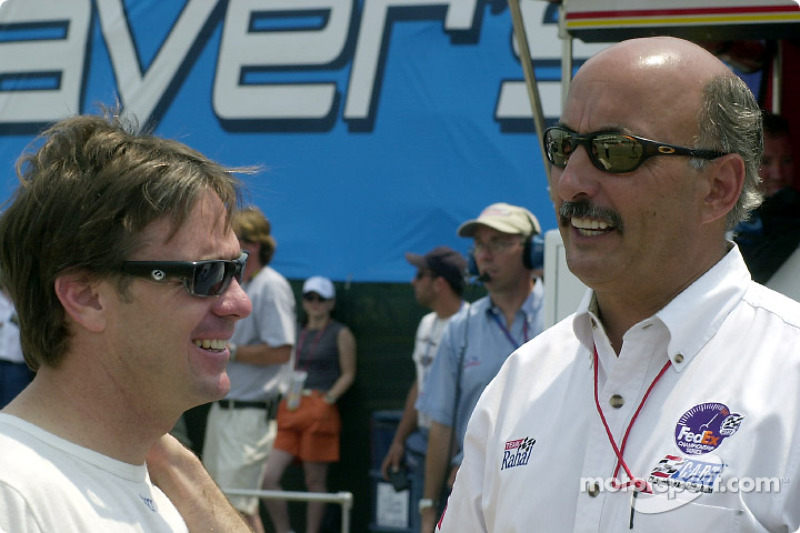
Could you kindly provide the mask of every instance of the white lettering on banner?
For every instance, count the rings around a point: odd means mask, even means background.
[[[301,67],[326,65],[337,59],[343,52],[347,39],[354,1],[328,0],[236,0],[229,3],[225,19],[214,86],[213,102],[215,112],[220,118],[232,120],[297,119],[319,119],[331,114],[336,92],[336,83],[258,84],[242,84],[243,69],[274,69],[278,67]],[[327,23],[320,29],[308,30],[254,31],[251,24],[255,13],[265,17],[269,14],[316,12],[323,10],[327,15]]]
[[[369,120],[376,112],[373,102],[383,68],[379,64],[393,17],[390,11],[442,7],[444,32],[472,31],[480,19],[476,11],[486,6],[477,0],[283,0],[234,0],[221,5],[219,0],[193,0],[186,3],[150,64],[143,67],[122,0],[96,0],[99,23],[109,54],[121,103],[143,122],[150,121],[169,91],[177,90],[175,82],[203,32],[221,23],[216,17],[223,17],[218,57],[211,97],[214,112],[222,120],[322,120],[337,113],[337,83],[317,77],[312,81],[269,83],[269,75],[301,69],[323,71],[352,59],[343,114],[344,120]],[[34,35],[16,40],[0,39],[0,124],[31,124],[50,122],[81,111],[81,98],[87,78],[85,64],[92,59],[90,46],[92,13],[91,0],[0,0],[0,20],[5,28],[62,25],[65,29],[60,37]],[[560,59],[556,24],[544,22],[547,2],[522,2],[522,9],[534,59],[556,66]],[[526,119],[532,115],[521,73],[517,79],[502,81],[495,119]],[[539,84],[546,116],[558,116],[560,108],[559,83],[552,74]],[[8,83],[9,78],[44,75],[56,80],[47,88]],[[352,21],[361,21],[351,30],[358,33],[352,58],[346,57]],[[586,53],[598,45],[576,45],[576,50]],[[516,46],[509,23],[509,53]],[[305,24],[288,25],[283,21],[299,19]],[[353,13],[361,5],[360,18]],[[315,25],[307,22],[315,19],[322,22]]]
[[[557,24],[545,24],[544,20],[549,4],[545,2],[520,2],[520,8],[530,51],[530,55],[535,66],[537,59],[560,59],[561,50]],[[533,116],[525,80],[502,81],[496,114],[496,119],[529,119]],[[537,84],[545,116],[558,116],[561,110],[560,81],[554,81],[537,79]],[[512,38],[514,54],[519,60],[520,54],[517,39]]]
[[[477,0],[365,0],[361,20],[358,38],[352,66],[344,113],[344,119],[365,119],[369,117],[373,91],[376,84],[379,67],[380,48],[382,43],[389,9],[401,7],[447,6],[444,28],[449,31],[469,29],[474,21]]]
[[[558,23],[545,21],[548,9],[554,9],[556,5],[545,2],[519,2],[533,65],[547,63],[560,65],[563,41],[558,37]],[[532,111],[525,81],[521,80],[502,81],[495,118],[501,120],[532,119]],[[539,91],[544,115],[548,117],[556,117],[560,115],[562,107],[561,78],[560,72],[556,79],[541,79],[537,74],[537,87]],[[573,43],[573,54],[576,59],[590,57],[609,44],[584,43],[576,39]],[[518,42],[513,38],[513,50],[516,57],[520,57]]]
[[[0,94],[0,116],[3,123],[37,123],[55,120],[79,112],[87,40],[89,36],[89,23],[91,19],[91,0],[75,0],[68,2],[61,0],[26,0],[22,2],[0,2],[0,19],[6,32],[18,25],[36,26],[49,25],[64,27],[63,37],[57,38],[50,37],[37,40],[3,40],[0,44],[0,74],[6,82],[21,81],[24,76],[46,76],[52,80],[51,87],[43,88],[27,88],[22,84],[12,88],[4,87]]]
[[[187,2],[185,7],[146,73],[142,73],[136,50],[128,28],[121,0],[96,0],[103,34],[108,47],[117,80],[117,86],[121,101],[126,110],[143,120],[149,118],[164,95],[167,88],[184,62],[204,23],[219,0],[194,0]]]

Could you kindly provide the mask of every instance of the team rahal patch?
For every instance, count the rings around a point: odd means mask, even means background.
[[[518,439],[506,441],[504,449],[501,470],[527,465],[531,456],[533,447],[537,440],[530,437],[525,437]]]
[[[682,452],[692,455],[699,455],[711,452],[718,448],[724,439],[731,436],[737,432],[745,416],[738,413],[732,413],[725,404],[713,402],[696,405],[684,413],[680,418],[676,426],[675,433],[676,444]]]

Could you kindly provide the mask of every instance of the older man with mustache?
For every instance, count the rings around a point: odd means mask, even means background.
[[[552,169],[550,185],[569,267],[590,289],[575,313],[513,353],[477,403],[464,441],[465,456],[439,530],[449,532],[750,531],[798,531],[800,521],[800,419],[796,392],[800,389],[800,305],[752,281],[738,248],[725,236],[760,200],[757,172],[762,146],[761,118],[757,103],[744,83],[722,63],[700,47],[680,39],[660,37],[626,41],[607,48],[585,63],[575,77],[559,124],[545,132],[544,143]]]

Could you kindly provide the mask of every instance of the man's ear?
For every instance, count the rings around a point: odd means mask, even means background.
[[[703,222],[711,222],[725,217],[735,206],[738,201],[742,191],[745,177],[745,165],[743,159],[737,154],[728,154],[714,160],[711,165],[706,171],[706,177],[709,181],[708,186],[708,191],[703,204]]]
[[[67,315],[75,322],[91,332],[98,333],[104,330],[107,324],[106,310],[101,291],[102,282],[85,272],[65,273],[57,277],[54,284],[55,293],[64,308]]]

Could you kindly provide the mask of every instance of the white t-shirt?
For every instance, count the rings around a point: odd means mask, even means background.
[[[145,465],[133,465],[116,460],[65,440],[19,418],[0,412],[0,529],[15,533],[95,532],[112,533],[147,533],[188,532],[188,528],[176,509],[163,492],[152,484]]]
[[[419,394],[423,393],[427,376],[434,360],[443,332],[450,318],[439,318],[435,312],[430,312],[421,319],[416,334],[414,351],[412,355],[416,370],[416,377]],[[419,411],[417,423],[420,428],[430,428],[431,418]]]
[[[442,522],[441,532],[675,532],[786,532],[800,527],[800,304],[751,281],[738,249],[734,248],[715,266],[653,316],[632,327],[624,336],[622,350],[617,358],[598,319],[591,291],[586,295],[576,314],[553,326],[514,353],[480,399],[469,424],[463,461]],[[618,448],[631,426],[622,457],[633,475],[651,483],[652,494],[618,490],[611,483],[618,460],[595,404],[593,350],[596,344],[598,355],[598,399],[608,426]],[[621,468],[617,478],[628,481]],[[655,380],[649,397],[642,399]]]

